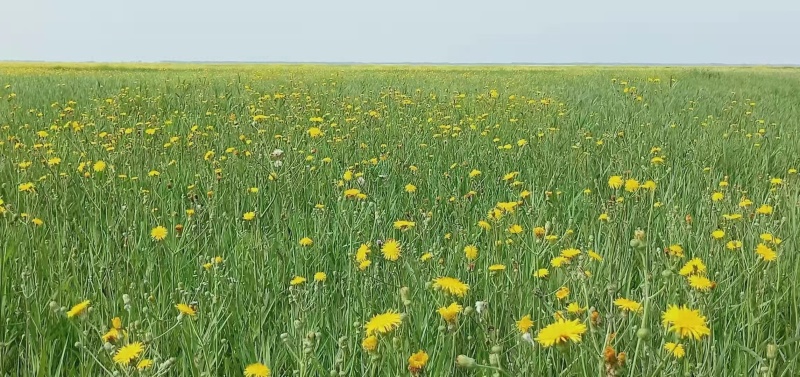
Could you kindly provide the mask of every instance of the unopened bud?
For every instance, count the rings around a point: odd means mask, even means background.
[[[458,355],[456,359],[456,363],[458,367],[471,369],[477,367],[477,363],[476,363],[475,359],[469,357],[464,355]]]

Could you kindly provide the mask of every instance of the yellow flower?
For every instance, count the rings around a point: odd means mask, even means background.
[[[524,231],[522,227],[521,226],[517,224],[514,224],[508,228],[509,233],[514,234],[519,234],[523,232]]]
[[[756,248],[755,252],[757,253],[759,257],[765,261],[770,262],[777,260],[777,253],[772,249],[763,243],[759,243]]]
[[[773,207],[765,204],[756,209],[756,213],[765,215],[769,215],[773,213]]]
[[[367,260],[368,256],[368,255],[371,251],[369,245],[365,244],[361,244],[356,253],[355,258],[357,262],[363,262]]]
[[[671,342],[669,342],[664,345],[664,349],[669,352],[675,357],[679,359],[684,357],[685,355],[685,351],[683,345]]]
[[[256,215],[255,212],[250,211],[243,214],[243,220],[247,221],[251,221],[255,219]]]
[[[739,202],[738,206],[741,207],[748,207],[752,205],[753,203],[752,201],[746,198],[744,198]]]
[[[716,240],[722,239],[725,235],[725,233],[723,230],[717,229],[711,233],[711,237]]]
[[[610,176],[608,180],[608,184],[610,188],[614,189],[618,189],[622,187],[625,183],[621,176]]]
[[[38,218],[35,218],[31,220],[32,223],[37,226],[42,226],[44,224],[43,220],[42,220]]]
[[[534,323],[531,318],[530,315],[525,315],[516,322],[517,329],[518,329],[520,333],[527,333],[529,330],[534,324]]]
[[[299,245],[305,247],[311,246],[313,245],[313,241],[311,238],[307,237],[303,237],[303,238],[299,240]]]
[[[408,362],[408,367],[409,371],[413,374],[417,374],[420,370],[424,368],[427,363],[429,359],[429,355],[425,352],[423,350],[419,350],[418,352],[409,357]]]
[[[700,258],[694,258],[690,260],[680,269],[679,274],[683,276],[688,276],[694,274],[704,274],[706,271],[706,267]]]
[[[544,268],[541,268],[534,272],[534,277],[539,278],[546,278],[549,274],[549,273],[548,269]]]
[[[679,257],[683,257],[684,255],[684,250],[682,246],[677,244],[672,244],[674,245],[670,245],[667,249],[668,254],[671,256]]]
[[[371,264],[371,261],[369,260],[363,260],[365,261],[361,261],[358,266],[359,270],[363,271],[368,268]]]
[[[395,261],[399,259],[402,249],[401,244],[397,241],[393,239],[389,239],[382,245],[381,249],[384,259],[391,261]]]
[[[717,202],[720,201],[724,199],[724,194],[721,192],[715,192],[711,194],[711,199],[713,202]]]
[[[607,213],[603,213],[598,216],[598,220],[604,222],[608,222],[609,220],[609,215]]]
[[[90,301],[89,300],[85,300],[73,306],[67,313],[67,317],[70,318],[81,315],[82,314],[88,309],[90,305]]]
[[[352,188],[344,191],[344,196],[347,198],[359,198],[362,194],[360,190],[356,188]]]
[[[568,248],[570,249],[565,249],[561,251],[560,255],[565,258],[570,259],[571,259],[581,254],[581,250],[580,249],[572,248]]]
[[[128,365],[142,354],[144,350],[144,345],[140,342],[135,342],[122,347],[117,351],[113,358],[113,361],[121,365]]]
[[[638,190],[639,188],[639,183],[637,180],[633,179],[629,179],[624,182],[625,190],[625,191],[630,192],[634,192]]]
[[[457,303],[453,302],[448,306],[439,308],[437,311],[444,320],[449,323],[453,322],[459,313],[462,311],[463,307]]]
[[[570,341],[577,343],[581,342],[582,338],[581,335],[586,332],[587,329],[585,325],[578,320],[568,321],[559,318],[557,321],[547,326],[539,331],[535,340],[541,344],[545,348],[560,344],[565,344]]]
[[[551,259],[551,266],[557,268],[558,268],[566,264],[570,264],[570,260],[567,258],[563,256],[559,256]]]
[[[100,160],[100,161],[95,162],[93,166],[93,170],[96,172],[102,172],[106,169],[107,165],[104,161]]]
[[[422,262],[426,262],[433,258],[433,254],[429,252],[425,252],[420,258],[420,259]]]
[[[318,272],[314,274],[314,280],[317,282],[325,282],[327,278],[327,274],[324,272]]]
[[[455,278],[449,277],[438,277],[433,280],[433,287],[441,290],[449,294],[460,297],[464,297],[469,289],[468,285]]]
[[[614,301],[614,303],[617,307],[624,312],[641,313],[643,309],[642,305],[638,302],[625,298],[619,298]]]
[[[402,315],[392,310],[387,311],[387,312],[373,316],[364,326],[367,336],[372,335],[377,333],[384,334],[392,331],[399,327],[403,319]]]
[[[405,185],[404,190],[408,193],[412,193],[416,192],[417,188],[416,186],[410,183]]]
[[[478,221],[477,225],[482,229],[487,231],[490,230],[491,230],[491,226],[488,222],[481,220],[482,221]]]
[[[312,127],[307,130],[309,137],[315,138],[319,137],[323,135],[323,133],[320,128],[316,127]]]
[[[478,249],[476,246],[472,245],[466,245],[463,250],[467,259],[471,261],[476,259],[478,255]]]
[[[571,302],[567,307],[567,312],[573,314],[580,314],[584,312],[585,312],[586,308],[582,307],[576,302]]]
[[[473,169],[469,174],[469,178],[474,178],[482,174],[482,172],[476,169]]]
[[[686,306],[679,307],[675,305],[669,305],[667,310],[662,315],[662,321],[664,326],[668,328],[668,331],[674,332],[682,338],[692,338],[699,340],[704,336],[710,335],[710,330],[706,324],[706,317],[701,315],[699,311],[690,309]]]
[[[504,271],[506,268],[506,266],[502,264],[494,264],[490,266],[489,266],[488,270],[491,272],[497,272]]]
[[[735,240],[731,240],[733,241],[728,241],[726,244],[726,248],[730,250],[733,250],[741,248],[743,245],[741,241]]]
[[[146,369],[152,367],[154,364],[153,360],[149,359],[143,359],[138,362],[136,366],[137,370],[141,371]]]
[[[657,156],[655,157],[654,157],[650,160],[651,164],[656,165],[660,165],[664,163],[664,159],[661,157]]]
[[[415,227],[416,223],[412,221],[402,220],[398,220],[393,223],[393,227],[396,229],[405,231],[414,227]]]
[[[183,303],[180,303],[175,306],[178,311],[182,314],[192,317],[196,316],[196,310],[192,307],[188,305]]]
[[[166,228],[162,226],[158,226],[154,228],[153,228],[150,233],[152,239],[157,240],[155,241],[160,241],[164,240],[167,236],[168,233]]]
[[[363,339],[361,345],[363,349],[369,352],[371,352],[377,349],[378,341],[377,337],[373,335],[371,335]]]
[[[701,275],[692,275],[687,278],[691,287],[699,291],[708,291],[715,287],[715,283],[706,277]]]
[[[651,180],[649,180],[640,186],[640,188],[648,190],[653,191],[655,190],[657,186],[655,182]]]
[[[29,182],[27,183],[23,183],[19,185],[18,186],[18,191],[23,192],[33,192],[35,191],[35,187],[33,183]]]
[[[306,282],[307,281],[305,277],[299,276],[295,276],[295,277],[291,279],[290,284],[291,286],[295,286],[300,285]]]
[[[536,238],[539,239],[543,238],[546,234],[546,229],[543,227],[539,226],[534,228],[533,231]]]
[[[270,377],[271,373],[270,369],[265,365],[261,363],[254,363],[246,366],[243,373],[245,377]]]
[[[560,300],[564,299],[568,297],[570,293],[570,289],[567,287],[563,286],[557,290],[555,294],[556,298]]]

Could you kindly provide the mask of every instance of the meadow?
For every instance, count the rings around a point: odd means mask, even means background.
[[[800,370],[800,260],[798,256],[800,139],[800,70],[775,68],[335,66],[313,65],[107,65],[3,63],[0,67],[0,370],[2,376],[793,376]]]

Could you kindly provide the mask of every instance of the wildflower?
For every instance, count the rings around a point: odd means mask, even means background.
[[[546,278],[549,274],[549,273],[548,269],[544,268],[541,268],[534,272],[534,277],[539,278]]]
[[[361,345],[363,349],[369,352],[371,352],[377,349],[378,341],[377,337],[373,335],[371,335],[363,339]]]
[[[711,237],[716,240],[722,239],[725,235],[725,233],[723,230],[717,229],[711,233]]]
[[[660,165],[664,163],[664,159],[662,157],[656,156],[657,157],[653,157],[650,161],[652,165]]]
[[[711,196],[711,200],[714,202],[718,202],[724,199],[724,194],[721,192],[713,192]]]
[[[418,352],[410,356],[408,360],[408,370],[413,374],[417,374],[424,368],[427,363],[429,359],[429,355],[425,352],[423,350],[419,350]]]
[[[759,257],[765,261],[770,262],[777,260],[777,253],[772,249],[763,243],[759,243],[756,248],[755,252],[757,253]]]
[[[753,203],[750,199],[744,198],[738,203],[739,208],[740,207],[742,207],[742,208],[751,206]]]
[[[678,257],[683,257],[684,255],[684,250],[682,246],[677,244],[672,244],[674,245],[670,245],[667,249],[667,253],[671,256]]]
[[[461,368],[470,369],[477,367],[478,365],[475,359],[468,357],[465,355],[458,355],[456,359],[456,365]]]
[[[715,283],[706,277],[701,275],[692,275],[687,278],[691,287],[699,291],[708,291],[715,287]]]
[[[29,182],[27,183],[23,183],[19,185],[18,186],[18,191],[23,192],[33,192],[35,191],[35,187],[33,183]]]
[[[692,338],[699,340],[704,336],[710,335],[710,330],[707,326],[706,321],[706,317],[701,315],[699,311],[690,309],[686,306],[679,307],[675,305],[669,305],[667,309],[662,315],[662,320],[663,324],[668,330],[674,332],[682,338]]]
[[[472,245],[466,245],[463,250],[467,259],[471,261],[476,259],[478,255],[478,249],[476,246]]]
[[[694,258],[690,260],[680,269],[679,274],[683,276],[688,276],[694,274],[704,274],[706,271],[706,267],[700,258]]]
[[[581,254],[581,250],[580,249],[572,248],[568,248],[570,249],[565,249],[561,251],[560,255],[565,258],[570,259],[571,259]]]
[[[625,298],[619,298],[615,300],[614,299],[614,303],[621,311],[626,312],[641,313],[643,309],[642,305],[638,302]]]
[[[307,237],[304,237],[299,240],[299,245],[305,247],[311,246],[313,245],[313,241],[311,238]]]
[[[410,193],[414,193],[417,191],[417,187],[414,185],[410,183],[408,184],[406,184],[404,188],[405,192]]]
[[[192,307],[188,305],[183,303],[180,303],[175,306],[176,308],[180,313],[181,314],[193,317],[196,315],[196,310]]]
[[[567,312],[573,314],[582,314],[587,309],[582,307],[576,302],[571,302],[567,307]]]
[[[448,294],[450,294],[459,297],[464,297],[469,289],[469,285],[466,284],[455,278],[449,277],[438,277],[433,280],[433,287],[441,290]]]
[[[738,220],[742,218],[742,215],[737,213],[732,213],[734,214],[724,214],[722,215],[723,219],[731,221],[734,220]]]
[[[533,230],[534,234],[537,239],[539,239],[543,238],[546,234],[546,229],[543,227],[535,227]]]
[[[675,358],[679,359],[684,357],[685,355],[685,351],[683,345],[677,343],[669,342],[664,345],[664,349],[668,352],[672,354]]]
[[[598,216],[598,220],[602,222],[608,222],[609,220],[609,216],[607,213],[603,213]]]
[[[469,178],[474,178],[479,176],[483,173],[482,172],[476,169],[473,169],[469,174]]]
[[[371,264],[371,261],[369,260],[364,260],[359,263],[359,267],[358,265],[359,270],[363,271],[368,268]]]
[[[508,232],[512,234],[519,234],[523,232],[524,231],[522,227],[521,226],[517,224],[514,224],[508,228]]]
[[[314,280],[317,282],[325,282],[327,278],[327,274],[324,272],[318,272],[314,274]]]
[[[393,239],[389,239],[382,245],[381,249],[384,259],[391,261],[395,261],[399,259],[402,250],[401,246],[399,242]]]
[[[504,181],[509,182],[515,179],[519,174],[519,172],[512,172],[505,174],[502,179]]]
[[[372,335],[377,333],[384,334],[392,331],[399,327],[402,322],[402,315],[392,310],[387,311],[387,312],[373,316],[364,326],[367,336]]]
[[[531,319],[530,315],[525,315],[516,322],[517,330],[518,328],[519,332],[523,334],[528,332],[530,328],[534,325],[534,323]]]
[[[647,190],[653,191],[655,190],[657,186],[655,182],[651,180],[649,180],[640,186],[640,188]],[[623,354],[625,353],[620,353]]]
[[[564,299],[568,297],[570,293],[570,289],[568,287],[562,286],[556,291],[555,296],[560,300]]]
[[[256,215],[255,212],[250,211],[243,214],[242,218],[246,221],[250,221],[254,220]]]
[[[310,127],[307,132],[310,137],[315,138],[319,137],[323,135],[323,133],[320,128],[316,127]]]
[[[569,259],[563,256],[559,256],[551,259],[551,266],[557,268],[570,263]]]
[[[433,254],[429,252],[425,252],[420,258],[420,261],[425,262],[426,262],[432,259],[433,258]]]
[[[565,344],[570,341],[578,344],[582,340],[581,335],[586,332],[587,327],[578,320],[568,321],[560,319],[555,322],[547,326],[539,331],[535,340],[541,344],[545,348],[555,345]]]
[[[741,241],[735,240],[731,240],[726,243],[726,248],[730,250],[733,250],[741,248],[743,246]]]
[[[608,180],[608,184],[610,188],[614,189],[618,189],[622,187],[625,183],[621,176],[610,176]]]
[[[144,370],[153,366],[154,364],[153,360],[149,359],[142,359],[137,363],[136,368],[136,369],[140,371]]]
[[[437,311],[440,315],[446,322],[451,323],[455,320],[456,316],[462,311],[463,307],[457,303],[453,302],[449,306],[445,307],[440,307]]]
[[[362,262],[367,260],[368,255],[371,251],[369,245],[365,244],[361,244],[356,253],[355,257],[357,262]]]
[[[640,185],[638,181],[634,179],[629,179],[624,182],[625,191],[630,192],[634,192],[638,190]]]
[[[765,204],[756,209],[756,213],[765,215],[769,215],[773,213],[773,207]]]
[[[393,225],[395,229],[402,230],[404,231],[413,228],[416,224],[416,223],[412,221],[402,220],[396,220]]]
[[[42,226],[44,224],[43,220],[42,220],[38,218],[35,218],[31,220],[32,223],[37,226]]]
[[[488,270],[491,272],[497,272],[504,271],[506,268],[506,266],[502,264],[494,264],[490,266],[489,266]]]
[[[104,161],[100,160],[100,161],[95,162],[92,168],[96,172],[102,172],[106,169],[107,165]]]
[[[114,356],[113,361],[121,365],[128,365],[134,360],[139,357],[144,350],[144,345],[140,342],[136,342],[127,345],[120,348]]]
[[[302,284],[306,282],[307,280],[305,277],[301,276],[294,276],[290,281],[290,285],[293,286],[297,286]]]
[[[344,194],[345,198],[357,198],[362,194],[360,190],[356,188],[352,188],[344,191]]]
[[[166,228],[162,226],[158,226],[154,228],[153,228],[150,233],[152,239],[157,240],[155,241],[160,241],[164,240],[167,236],[168,233]]]
[[[270,369],[265,365],[261,363],[254,363],[246,366],[244,370],[244,377],[270,377],[271,373]]]
[[[486,231],[491,230],[491,225],[487,222],[482,220],[477,223],[477,224],[481,229],[486,230]]]

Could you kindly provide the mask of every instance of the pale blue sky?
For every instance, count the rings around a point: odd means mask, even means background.
[[[670,1],[620,0],[527,1],[523,0],[412,0],[394,1],[368,0],[159,0],[0,0],[0,60],[95,61],[276,61],[315,62],[572,63],[800,64],[800,0],[674,0]]]

